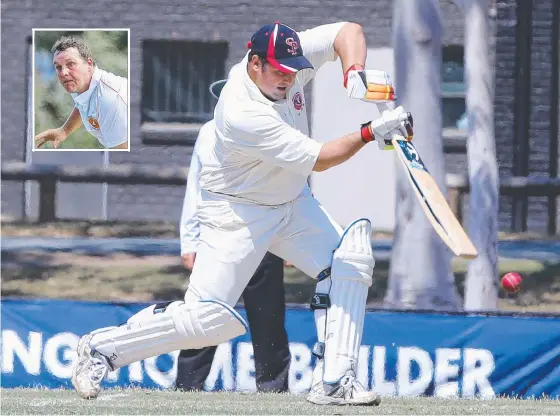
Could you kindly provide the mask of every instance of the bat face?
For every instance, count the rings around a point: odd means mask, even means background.
[[[408,163],[410,168],[422,170],[429,173],[429,172],[415,148],[412,143],[404,140],[398,140],[398,145],[402,151],[405,158]]]
[[[439,189],[434,179],[429,172],[413,144],[402,138],[392,138],[393,147],[405,169],[409,180],[414,190],[415,194],[431,224],[440,237],[456,255],[462,257],[470,259],[475,258],[478,254],[476,249],[460,224],[454,215],[445,198]]]

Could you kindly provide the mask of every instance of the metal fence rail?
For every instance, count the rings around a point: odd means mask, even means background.
[[[2,165],[2,180],[9,180],[24,181],[33,180],[39,182],[39,221],[44,222],[56,220],[56,186],[57,182],[78,183],[106,183],[111,184],[185,186],[189,168],[179,167],[163,167],[159,165],[135,165],[127,164],[103,166],[81,166],[38,164],[30,165],[23,162],[7,162]],[[544,196],[555,197],[560,195],[560,177],[552,178],[540,176],[502,178],[500,182],[500,195],[529,196]],[[447,174],[446,181],[449,192],[450,205],[461,223],[463,218],[463,203],[465,195],[470,191],[467,175]]]
[[[2,164],[2,180],[11,180],[22,181],[33,180],[39,182],[39,222],[55,221],[56,217],[56,186],[57,182],[76,183],[99,183],[136,185],[141,184],[152,185],[185,186],[189,168],[179,167],[163,167],[159,165],[132,165],[86,166],[81,166],[38,164],[29,165],[23,162],[8,162]]]

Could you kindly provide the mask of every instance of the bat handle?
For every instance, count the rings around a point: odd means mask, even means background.
[[[387,102],[384,102],[380,103],[375,103],[377,107],[380,114],[384,111],[390,109],[388,104]]]
[[[386,110],[389,110],[389,106],[388,103],[384,102],[386,103],[376,103],[379,112],[381,113]],[[411,113],[409,112],[407,112],[405,118],[404,116],[402,121],[407,121],[413,128],[413,117]]]

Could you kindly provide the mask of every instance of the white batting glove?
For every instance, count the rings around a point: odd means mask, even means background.
[[[378,70],[368,70],[354,69],[350,68],[345,75],[345,84],[350,98],[360,99],[366,101],[381,103],[394,101],[396,97],[393,85],[390,76],[386,72]]]
[[[394,135],[399,135],[410,141],[413,136],[412,126],[409,117],[409,113],[406,112],[402,106],[400,106],[392,110],[386,110],[382,112],[381,117],[369,123],[369,127],[381,150],[392,150],[392,145],[391,140]]]

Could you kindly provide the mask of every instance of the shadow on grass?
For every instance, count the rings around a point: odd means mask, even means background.
[[[125,257],[116,257],[109,262],[110,256],[100,256],[85,264],[74,262],[71,257],[59,257],[55,260],[52,253],[24,253],[2,252],[2,296],[63,298],[70,299],[143,301],[177,300],[183,298],[187,285],[189,274],[183,267],[178,257],[176,263],[163,263],[156,259],[152,261],[135,262],[135,256]],[[509,309],[537,308],[541,310],[560,311],[560,264],[539,263],[536,268],[533,261],[523,274],[524,279],[522,289],[518,294],[512,295],[500,290],[499,295]],[[285,268],[285,290],[287,303],[308,305],[315,290],[316,281],[294,268]],[[385,261],[378,261],[374,270],[373,283],[369,290],[367,303],[369,307],[382,307],[388,284],[389,263]],[[454,274],[458,292],[462,297],[464,292],[465,273],[463,268]],[[501,264],[501,272],[510,265]]]
[[[74,220],[58,220],[54,222],[48,222],[42,223],[14,220],[16,221],[10,221],[2,220],[2,230],[3,236],[56,237],[87,237],[110,238],[131,238],[135,237],[158,238],[179,238],[177,222],[155,221],[148,222],[144,221],[117,221],[95,220],[78,221]]]
[[[32,281],[45,280],[49,278],[49,274],[71,269],[76,266],[70,263],[62,264],[59,263],[55,264],[52,255],[45,253],[31,253],[9,252],[1,252],[2,270],[2,279],[3,283],[15,280],[21,280]]]

